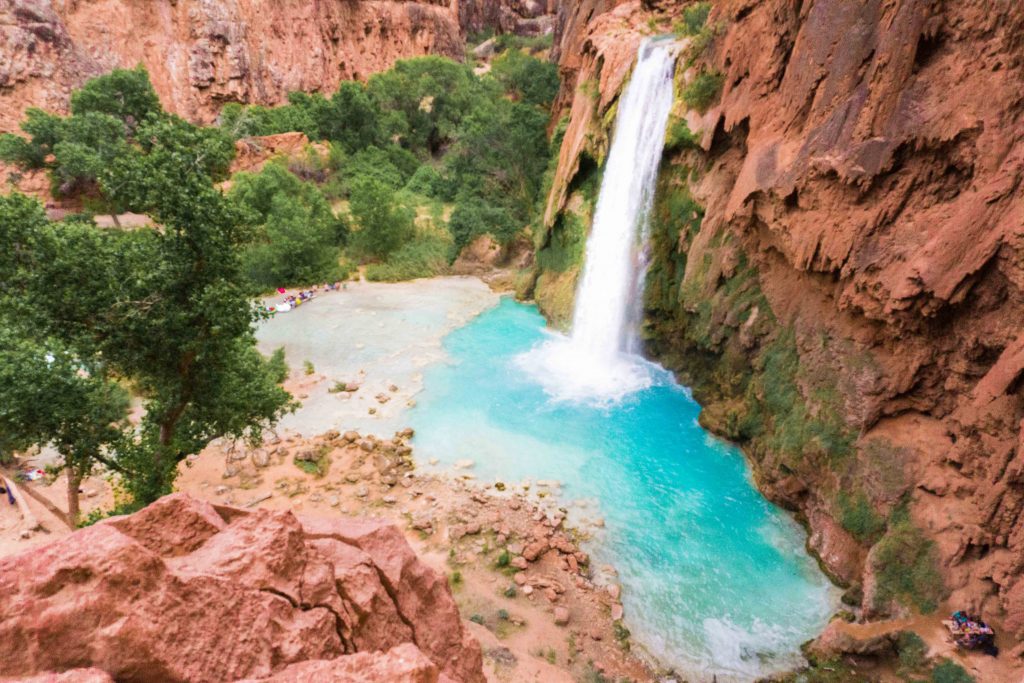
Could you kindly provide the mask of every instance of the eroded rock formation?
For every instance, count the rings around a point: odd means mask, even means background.
[[[543,33],[552,23],[547,0],[327,0],[322,2],[237,0],[8,0],[0,4],[0,131],[15,131],[29,105],[57,112],[65,112],[71,91],[88,79],[115,68],[145,65],[165,108],[196,122],[211,123],[225,102],[280,104],[291,91],[333,92],[342,79],[361,79],[389,67],[397,59],[432,53],[462,60],[465,32],[492,29],[506,32]]]
[[[897,610],[879,562],[879,545],[925,536],[904,552],[932,557],[952,603],[978,610],[1024,639],[1024,191],[1024,8],[1019,3],[939,0],[881,2],[720,0],[714,3],[702,53],[685,52],[678,72],[680,90],[703,73],[721,75],[721,91],[703,115],[679,102],[675,126],[684,120],[693,136],[669,136],[652,232],[653,261],[647,292],[649,350],[681,373],[704,405],[703,423],[748,445],[762,489],[809,520],[812,544],[838,579],[865,589],[851,592],[867,616]],[[564,9],[559,19],[563,90],[558,102],[570,118],[548,209],[544,249],[572,253],[572,215],[587,217],[586,185],[599,171],[607,133],[630,54],[643,34],[668,30],[684,4],[589,0]],[[553,315],[565,314],[553,289],[573,289],[575,273],[571,270],[539,273],[537,299]]]
[[[115,518],[80,531],[53,544],[0,560],[0,676],[28,676],[82,669],[77,677],[53,680],[186,681],[323,681],[484,682],[480,647],[463,628],[446,579],[419,561],[398,529],[382,522],[329,519],[300,519],[288,512],[250,511],[212,505],[175,493],[130,516]]]

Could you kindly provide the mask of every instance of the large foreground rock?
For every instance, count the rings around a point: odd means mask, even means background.
[[[299,519],[289,512],[249,511],[210,505],[176,493],[131,516],[116,518],[80,531],[49,546],[0,560],[0,677],[32,676],[50,672],[89,669],[88,680],[104,680],[104,672],[117,681],[322,681],[483,682],[480,646],[464,630],[445,578],[421,563],[396,528],[381,522]]]

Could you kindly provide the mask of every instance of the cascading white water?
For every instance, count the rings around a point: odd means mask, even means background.
[[[664,144],[665,129],[673,100],[673,76],[677,47],[672,41],[647,39],[640,47],[634,72],[619,102],[616,123],[599,194],[592,228],[586,247],[583,276],[578,287],[571,336],[556,338],[522,358],[521,367],[541,382],[552,396],[560,399],[610,401],[650,385],[650,366],[633,354],[638,351],[637,330],[646,260],[645,253],[648,220]]]
[[[648,215],[651,208],[659,163],[663,152],[666,125],[673,100],[673,79],[675,47],[672,43],[645,41],[640,48],[636,67],[619,105],[618,114],[586,252],[584,272],[577,294],[571,338],[574,347],[595,359],[613,360],[619,352],[636,352],[640,283],[644,275],[644,251]]]

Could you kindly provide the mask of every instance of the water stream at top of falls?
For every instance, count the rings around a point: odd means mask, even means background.
[[[646,260],[645,246],[648,221],[663,150],[666,125],[673,101],[673,75],[678,45],[666,40],[646,40],[640,47],[634,72],[619,102],[616,121],[585,255],[583,275],[578,288],[571,334],[566,338],[556,338],[528,355],[521,365],[554,397],[569,400],[612,401],[650,385],[650,368],[635,355],[639,350],[638,327]]]

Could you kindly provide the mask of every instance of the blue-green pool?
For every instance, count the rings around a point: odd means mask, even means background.
[[[423,463],[435,457],[448,466],[463,458],[475,461],[474,474],[483,481],[558,480],[565,500],[592,499],[588,514],[603,516],[606,525],[588,546],[596,565],[611,563],[620,573],[627,624],[637,642],[665,664],[690,672],[718,673],[719,678],[747,679],[799,663],[798,646],[822,629],[836,605],[836,592],[805,551],[802,528],[756,492],[740,451],[712,437],[697,425],[698,406],[668,372],[651,365],[651,386],[608,406],[552,399],[521,367],[521,355],[551,337],[536,309],[507,299],[445,338],[448,360],[429,367],[424,376],[424,388],[408,418],[415,430],[416,455]]]

